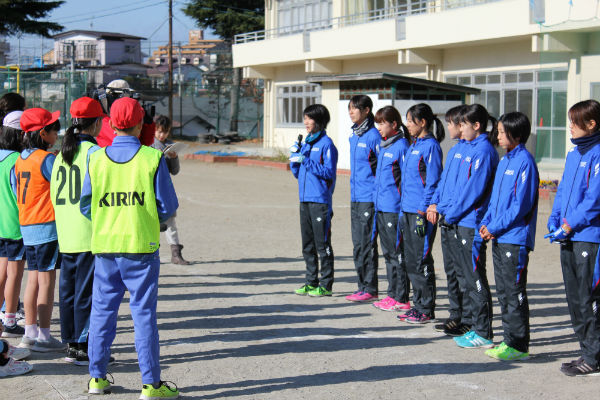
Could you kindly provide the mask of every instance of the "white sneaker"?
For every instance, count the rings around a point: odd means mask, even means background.
[[[15,360],[21,360],[30,356],[31,352],[29,349],[25,348],[20,348],[12,346],[9,346],[8,357],[13,358]]]
[[[8,359],[8,363],[3,366],[0,366],[0,377],[13,376],[21,375],[25,374],[29,372],[33,369],[32,365],[24,361],[17,361],[12,358]]]
[[[34,345],[30,348],[32,351],[41,352],[64,351],[66,348],[66,344],[64,344],[52,336],[50,336],[49,340],[36,340]]]

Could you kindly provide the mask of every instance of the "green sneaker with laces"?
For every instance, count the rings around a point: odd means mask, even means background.
[[[509,346],[502,342],[499,346],[485,351],[485,354],[493,358],[504,361],[509,361],[524,360],[529,358],[529,353],[519,351]]]
[[[312,290],[316,289],[317,288],[306,284],[300,288],[295,290],[295,294],[300,295],[306,295]]]
[[[139,400],[151,400],[172,399],[176,398],[180,395],[177,387],[174,383],[170,382],[175,388],[170,387],[165,381],[161,381],[159,388],[154,388],[152,384],[144,384]]]
[[[319,286],[319,287],[313,289],[308,292],[308,295],[311,296],[315,297],[332,296],[332,291],[330,291],[324,288]]]
[[[88,393],[90,394],[99,395],[108,394],[110,393],[111,383],[115,383],[110,381],[106,378],[91,378],[88,383]]]

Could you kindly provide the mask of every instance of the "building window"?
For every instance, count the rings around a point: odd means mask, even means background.
[[[280,0],[277,2],[278,12],[278,21],[277,23],[279,34],[289,34],[301,32],[308,29],[328,28],[331,22],[330,21],[332,13],[332,0],[308,0],[304,1],[298,0]]]
[[[71,58],[73,55],[73,47],[72,43],[66,43],[62,45],[62,48],[63,58]]]
[[[135,51],[136,47],[133,45],[125,45],[124,48],[125,53],[132,54],[130,53],[135,53]]]
[[[277,85],[277,126],[281,127],[302,125],[303,121],[303,111],[307,106],[321,102],[321,86],[314,84],[308,84],[304,85]]]
[[[565,140],[567,106],[566,102],[567,82],[567,70],[541,70],[539,71],[516,71],[497,73],[458,75],[446,77],[446,82],[456,84],[471,86],[482,89],[481,93],[473,98],[473,102],[484,105],[492,116],[496,118],[505,113],[513,111],[519,111],[527,115],[531,122],[535,140],[530,139],[526,146],[535,154],[537,161],[564,158],[566,145]]]
[[[600,82],[593,82],[595,83],[591,83],[590,92],[590,98],[600,102]]]
[[[96,45],[87,45],[87,44],[83,46],[84,59],[95,59],[96,57]]]
[[[346,16],[364,16],[366,20],[374,20],[388,18],[394,15],[407,15],[424,13],[427,8],[428,0],[346,0]]]

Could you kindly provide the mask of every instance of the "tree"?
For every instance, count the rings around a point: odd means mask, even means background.
[[[197,20],[197,25],[205,29],[210,28],[220,37],[228,42],[232,43],[236,34],[264,29],[264,0],[191,0],[183,10],[185,14]],[[235,67],[233,70],[231,93],[231,112],[230,131],[238,132],[238,104],[241,76],[241,70]]]
[[[63,0],[55,1],[15,0],[0,0],[0,35],[4,35],[9,36],[19,34],[34,34],[46,37],[50,37],[52,32],[58,32],[63,30],[63,26],[57,23],[39,20],[48,16],[52,10],[53,10],[65,2]]]

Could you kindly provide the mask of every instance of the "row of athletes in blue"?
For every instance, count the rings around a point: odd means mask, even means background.
[[[389,105],[372,114],[373,103],[368,96],[360,95],[351,98],[348,109],[353,124],[350,145],[351,223],[354,261],[359,288],[345,299],[360,302],[378,301],[377,263],[379,238],[387,272],[388,288],[386,297],[372,305],[386,311],[407,310],[397,318],[408,323],[423,324],[435,319],[436,288],[434,262],[431,251],[439,225],[448,289],[450,316],[442,323],[435,325],[435,329],[454,337],[457,345],[466,348],[485,348],[489,357],[510,361],[528,358],[530,337],[529,308],[526,289],[529,254],[534,249],[537,217],[539,173],[534,159],[525,147],[531,132],[530,120],[520,112],[505,113],[496,122],[480,104],[453,107],[446,114],[448,133],[457,143],[449,150],[443,171],[441,143],[445,135],[442,125],[427,104],[417,104],[408,109],[405,126],[397,110]],[[561,371],[570,376],[600,374],[600,320],[595,305],[600,295],[600,186],[600,130],[600,104],[592,99],[575,104],[569,111],[574,149],[569,151],[545,238],[560,243],[561,261],[572,323],[582,348],[582,358],[561,364]],[[331,243],[332,196],[335,188],[338,152],[325,130],[331,118],[326,108],[318,104],[307,107],[303,112],[307,138],[291,147],[290,166],[299,186],[302,250],[306,265],[306,282],[295,294],[315,296],[331,296],[334,277],[334,256]],[[486,271],[486,248],[491,240],[496,291],[501,310],[504,340],[494,347],[492,325],[492,297]],[[495,144],[506,150],[500,160]],[[411,284],[413,289],[412,308],[408,297]]]

